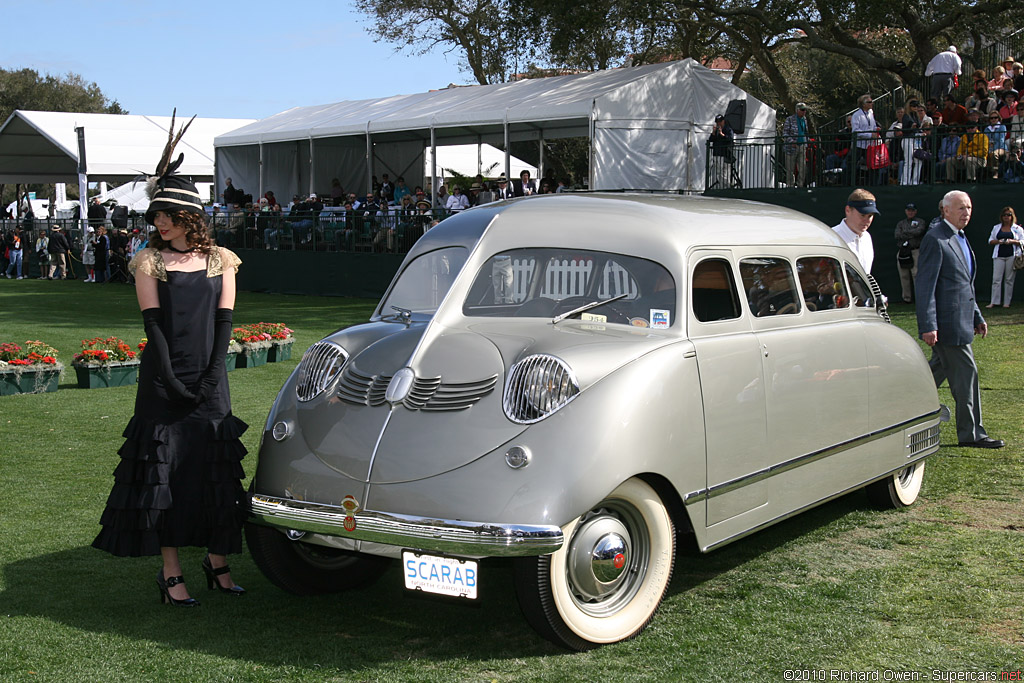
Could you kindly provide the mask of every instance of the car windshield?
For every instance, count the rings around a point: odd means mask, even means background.
[[[450,247],[423,254],[410,263],[403,271],[391,291],[381,305],[378,312],[384,318],[403,315],[403,311],[419,319],[428,318],[434,314],[464,265],[467,257],[467,250],[463,247]]]
[[[586,321],[628,324],[641,327],[668,328],[675,322],[676,290],[674,280],[667,269],[653,261],[620,254],[573,249],[534,248],[502,252],[488,259],[477,275],[463,307],[465,316],[549,318],[553,321],[560,316],[593,303],[605,302],[569,316]]]

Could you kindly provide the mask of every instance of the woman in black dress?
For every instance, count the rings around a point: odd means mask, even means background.
[[[224,359],[231,333],[238,256],[210,242],[203,208],[194,185],[173,174],[183,159],[168,163],[176,140],[170,141],[151,184],[151,203],[145,219],[156,228],[148,248],[141,250],[128,266],[136,278],[137,295],[145,324],[147,345],[142,355],[135,412],[123,434],[126,440],[119,452],[122,460],[114,472],[115,482],[100,522],[104,527],[92,545],[118,556],[162,555],[163,565],[157,577],[162,602],[188,607],[199,606],[185,587],[177,549],[182,546],[201,546],[209,550],[202,564],[209,588],[236,596],[245,592],[232,581],[224,555],[241,551],[241,528],[247,506],[240,480],[245,476],[240,463],[247,450],[238,439],[248,426],[232,414]]]

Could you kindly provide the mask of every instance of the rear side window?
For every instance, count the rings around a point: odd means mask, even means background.
[[[692,293],[693,301],[692,305],[695,317],[702,322],[734,319],[740,317],[740,306],[731,267],[728,261],[721,259],[708,259],[699,263],[693,270]]]
[[[855,307],[875,308],[875,302],[869,285],[849,263],[846,263],[846,270],[849,281],[849,285],[852,302]]]
[[[849,307],[849,297],[846,290],[842,267],[838,259],[823,257],[802,258],[797,261],[797,272],[804,305],[810,312]]]
[[[761,258],[744,259],[740,263],[740,272],[750,311],[757,317],[798,314],[800,310],[800,295],[796,285],[791,266],[786,259],[765,257]]]

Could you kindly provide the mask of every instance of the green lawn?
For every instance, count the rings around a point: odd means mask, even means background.
[[[122,431],[132,412],[135,388],[78,390],[69,371],[57,393],[0,398],[0,679],[42,681],[334,680],[343,681],[788,680],[786,670],[811,669],[850,671],[893,671],[944,672],[1017,670],[1024,667],[1024,427],[1024,317],[1018,308],[990,314],[991,337],[976,342],[987,428],[1011,444],[998,452],[945,447],[929,461],[920,503],[904,511],[874,512],[862,493],[854,493],[708,555],[681,552],[667,599],[650,628],[636,640],[581,654],[566,654],[535,635],[521,617],[513,595],[511,569],[502,562],[484,565],[488,582],[480,605],[468,606],[404,596],[397,565],[370,589],[316,598],[297,598],[279,591],[262,577],[246,554],[233,559],[234,576],[250,593],[238,600],[205,591],[198,548],[182,552],[190,588],[204,603],[199,610],[176,610],[159,604],[154,578],[160,564],[156,558],[117,559],[89,547],[111,482]],[[143,332],[132,289],[119,285],[1,280],[0,285],[0,341],[44,340],[69,361],[82,338],[114,334],[135,344]],[[248,422],[246,471],[254,472],[259,434],[273,397],[307,346],[336,328],[365,320],[374,305],[370,301],[240,293],[236,321],[284,321],[299,338],[292,361],[230,374],[235,413]],[[910,307],[897,306],[893,319],[907,330],[914,324]],[[954,429],[943,426],[943,443],[955,443]]]

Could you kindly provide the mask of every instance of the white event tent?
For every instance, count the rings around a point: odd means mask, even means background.
[[[119,115],[105,114],[27,111],[14,111],[0,129],[0,183],[74,183],[79,181],[79,153],[78,128],[83,129],[85,149],[85,174],[89,182],[125,183],[144,173],[152,173],[166,143],[171,116]],[[184,162],[178,172],[199,185],[213,182],[214,170],[213,140],[216,136],[252,123],[254,119],[195,118],[176,150],[184,154]],[[189,119],[180,117],[176,120],[179,125]]]
[[[408,185],[423,184],[424,149],[445,145],[488,143],[507,151],[512,142],[537,141],[540,173],[544,168],[544,140],[568,137],[588,137],[590,144],[589,186],[594,189],[704,190],[705,145],[716,114],[742,110],[742,137],[775,136],[775,111],[692,59],[665,63],[480,86],[467,86],[407,95],[293,108],[215,138],[218,192],[223,189],[225,177],[255,196],[272,189],[279,198],[295,193],[326,192],[335,176],[347,188],[366,188],[371,175],[404,176]]]

